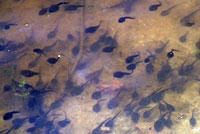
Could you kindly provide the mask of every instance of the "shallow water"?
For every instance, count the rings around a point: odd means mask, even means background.
[[[17,111],[21,113],[14,114],[12,119],[6,121],[0,118],[0,132],[4,129],[10,129],[14,124],[11,120],[37,115],[36,124],[31,124],[26,119],[19,129],[13,130],[9,134],[26,134],[27,129],[35,126],[37,127],[33,134],[52,134],[58,131],[62,134],[92,134],[92,131],[101,123],[110,117],[114,117],[119,112],[121,113],[114,119],[114,127],[110,128],[103,124],[101,128],[102,134],[107,132],[111,134],[198,134],[200,130],[199,116],[200,96],[199,79],[200,69],[199,56],[200,52],[198,48],[200,22],[198,18],[200,14],[198,10],[200,4],[198,0],[186,1],[188,0],[165,1],[161,1],[162,5],[153,11],[149,11],[150,6],[159,4],[159,1],[141,0],[118,0],[107,1],[101,0],[97,1],[89,0],[71,0],[68,4],[60,5],[59,10],[52,13],[47,12],[43,15],[38,15],[39,11],[44,8],[48,8],[52,5],[64,1],[48,0],[37,1],[31,0],[9,0],[5,1],[0,1],[0,32],[0,84],[1,88],[0,93],[1,106],[0,114],[1,118],[6,112]],[[139,120],[134,122],[131,117],[126,115],[124,109],[132,100],[132,94],[136,91],[139,96],[134,99],[132,105],[137,106],[132,109],[130,113],[137,112],[140,114]],[[157,101],[152,102],[152,95],[149,98],[151,102],[145,107],[140,108],[141,102],[144,97],[148,96],[158,89],[163,90],[170,88],[164,92]],[[169,115],[172,122],[171,129],[164,126],[162,130],[157,131],[153,124],[164,114],[165,121]],[[162,104],[166,105],[165,101],[176,109],[173,111],[167,110],[163,112],[159,111],[158,105]],[[22,70],[28,70],[39,73],[29,77],[21,73]],[[104,100],[99,102],[101,108],[100,112],[93,112],[93,106],[100,100]],[[196,10],[198,11],[188,19],[188,17],[184,20],[188,25],[181,24],[181,19]],[[143,119],[143,113],[153,108],[150,118]],[[63,128],[59,125],[59,121],[68,119],[68,125]],[[121,23],[117,22],[120,17],[132,17],[135,19],[127,19]],[[136,55],[131,63],[126,63],[126,58],[133,55]],[[133,70],[127,70],[127,65],[137,63]],[[174,6],[165,17],[160,13]],[[54,64],[50,64],[47,60],[51,58],[59,59]],[[113,97],[117,105],[108,106],[109,102]],[[99,91],[101,95],[92,99],[92,93]],[[193,127],[190,123],[191,116],[196,119],[196,123]],[[55,35],[48,39],[48,34],[55,30]],[[77,9],[67,7],[70,5],[80,5]],[[42,52],[34,52],[34,48],[40,48]],[[113,75],[118,71],[125,72],[124,74]],[[9,85],[12,90],[4,89],[5,85]],[[143,62],[150,55],[148,64]],[[180,41],[180,37],[185,36],[184,42]],[[10,25],[10,29],[4,28],[8,24],[16,24]],[[48,125],[47,121],[53,121],[53,125]],[[173,56],[169,57],[167,56],[172,50]],[[27,84],[31,85],[34,88],[27,88]],[[44,126],[38,127],[39,123],[43,123]],[[50,111],[46,116],[43,112],[47,112]],[[85,32],[88,27],[90,32]],[[146,66],[150,67],[146,72]]]

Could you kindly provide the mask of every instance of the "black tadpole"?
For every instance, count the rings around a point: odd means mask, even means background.
[[[135,54],[135,55],[128,56],[125,60],[126,64],[128,64],[132,62],[133,62],[136,57],[139,57],[139,54]]]
[[[114,120],[119,116],[120,112],[118,112],[115,116],[110,119],[105,123],[105,127],[108,127],[112,129],[114,126]]]
[[[175,5],[171,6],[171,7],[167,9],[162,11],[160,14],[160,16],[166,16],[170,14],[171,10],[175,8],[176,7],[178,6],[176,5]]]
[[[98,25],[94,26],[88,27],[85,29],[85,33],[93,33],[97,31],[97,30],[100,26],[102,22],[101,20]]]
[[[164,104],[165,102],[166,108],[167,110],[171,112],[175,111],[175,110],[174,106],[170,104],[163,100]]]
[[[105,131],[101,130],[101,128],[105,122],[109,120],[111,118],[109,118],[105,120],[101,123],[94,129],[92,130],[92,134],[103,134],[103,132]]]
[[[132,73],[133,72],[130,73],[119,71],[115,72],[114,71],[113,77],[118,78],[122,78],[126,75],[131,75]]]
[[[154,123],[154,130],[155,128],[156,132],[159,132],[163,130],[165,123],[164,125],[165,121],[165,118],[164,118],[167,113],[166,113],[162,115],[161,115],[159,119]]]
[[[59,6],[63,4],[68,4],[68,2],[59,2],[61,3],[51,5],[49,8],[48,12],[50,13],[54,13],[58,11],[59,10]]]
[[[196,124],[196,118],[195,120],[193,113],[195,112],[193,111],[192,110],[192,115],[190,119],[190,124],[193,128]]]
[[[68,5],[63,9],[66,11],[75,11],[79,8],[84,7],[84,5]]]
[[[93,111],[97,113],[101,111],[100,101],[101,102],[107,100],[105,99],[101,99],[103,100],[99,100],[93,107]]]
[[[143,118],[146,119],[150,117],[153,110],[156,106],[152,108],[151,109],[144,112],[143,114]]]
[[[179,40],[181,43],[185,43],[187,40],[187,35],[189,34],[188,30],[186,33],[179,38]]]
[[[45,15],[47,13],[48,9],[49,8],[44,8],[40,10],[38,14],[40,16]]]
[[[124,108],[123,110],[126,115],[126,116],[130,116],[132,114],[133,110],[137,105],[138,104],[133,104],[133,105],[131,104],[135,101],[132,99]]]
[[[118,19],[118,23],[122,23],[126,21],[126,19],[136,19],[134,17],[130,17],[126,16],[127,17],[122,17]]]
[[[154,71],[154,67],[152,63],[151,62],[147,64],[146,63],[145,70],[147,73],[148,74],[152,74]]]
[[[138,112],[136,111],[137,112],[133,111],[131,114],[131,118],[134,123],[138,123],[140,116]]]
[[[116,47],[114,46],[107,46],[109,47],[104,47],[102,50],[102,52],[107,53],[112,53]]]
[[[177,51],[179,50],[172,49],[171,51],[167,53],[167,56],[169,59],[174,57],[174,53],[172,52]]]
[[[138,62],[130,64],[125,68],[130,71],[134,71],[136,68],[138,63],[141,63],[141,61]]]
[[[117,95],[109,100],[107,104],[107,108],[111,110],[117,108],[119,105],[119,96],[121,92],[120,90]]]
[[[63,128],[69,125],[71,122],[67,117],[66,112],[65,113],[65,119],[64,119],[60,121],[58,121],[58,125]]]
[[[164,124],[166,127],[170,129],[173,124],[172,120],[171,119],[171,112],[170,112],[167,119],[165,119]]]
[[[159,4],[152,5],[149,7],[149,11],[156,11],[161,5],[162,7],[162,4],[159,0]]]
[[[34,52],[40,55],[42,54],[46,56],[46,55],[42,49],[38,48],[34,48],[33,51]]]
[[[4,85],[3,90],[5,91],[3,92],[7,92],[13,89],[12,88],[10,85],[9,85]]]
[[[39,75],[39,73],[33,71],[27,70],[21,70],[20,74],[24,76],[25,77],[31,77],[37,75]]]
[[[97,91],[92,94],[91,98],[95,100],[97,100],[101,98],[102,94],[102,92],[103,90],[99,91]]]
[[[12,112],[8,112],[3,115],[3,120],[10,120],[13,116],[15,114],[19,113],[19,111],[10,111]]]
[[[159,111],[162,112],[166,111],[166,108],[164,104],[160,103],[158,107],[159,107]]]
[[[58,57],[56,58],[52,57],[47,59],[47,61],[49,64],[53,64],[52,65],[57,63],[61,56],[62,55],[58,55]]]
[[[166,88],[168,89],[165,89],[152,95],[151,98],[152,96],[152,101],[156,103],[157,102],[161,101],[163,99],[164,95],[164,93],[170,89],[171,88]]]

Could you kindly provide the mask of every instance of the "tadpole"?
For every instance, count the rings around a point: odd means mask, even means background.
[[[107,108],[111,110],[112,109],[114,109],[118,107],[119,105],[119,96],[121,92],[120,90],[117,95],[115,97],[111,98],[107,104]]]

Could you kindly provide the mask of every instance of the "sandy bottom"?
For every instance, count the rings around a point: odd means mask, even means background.
[[[61,5],[59,10],[54,13],[47,13],[41,16],[38,14],[41,9],[49,7],[53,4],[57,4],[61,1],[51,0],[0,0],[0,32],[1,46],[4,45],[3,40],[6,42],[12,41],[17,44],[24,43],[23,48],[11,49],[15,47],[0,51],[0,117],[0,130],[12,128],[12,119],[28,117],[38,114],[38,107],[32,109],[27,105],[30,98],[34,98],[29,93],[32,89],[25,89],[23,82],[31,85],[37,89],[41,89],[37,86],[38,81],[43,82],[42,86],[46,84],[45,90],[53,90],[53,92],[45,93],[41,93],[36,99],[43,98],[43,104],[39,106],[46,112],[54,101],[59,99],[66,95],[63,99],[61,106],[52,110],[48,115],[47,120],[54,120],[54,127],[62,134],[92,134],[92,130],[105,120],[116,115],[119,111],[120,112],[114,121],[114,127],[110,129],[104,125],[100,129],[105,132],[97,134],[103,134],[108,130],[112,134],[199,134],[200,128],[200,118],[199,114],[200,110],[200,73],[199,51],[196,45],[200,38],[200,22],[198,9],[200,4],[198,0],[169,0],[161,1],[162,5],[158,7],[156,11],[149,11],[149,7],[160,3],[155,0],[114,0],[107,1],[105,0],[71,0],[69,4],[74,4],[85,5],[74,11],[65,11],[66,5]],[[138,110],[140,117],[139,121],[136,123],[131,120],[131,116],[127,116],[124,112],[124,107],[132,100],[131,94],[136,91],[139,95],[138,99],[132,103],[137,104],[143,98],[160,88],[164,89],[171,88],[162,94],[163,99],[158,103],[152,103],[145,107]],[[131,72],[126,70],[127,65],[125,60],[129,55],[139,55],[133,62],[141,61],[137,65],[132,74],[120,78],[112,77],[116,71]],[[164,127],[161,132],[156,132],[154,128],[154,123],[166,112],[165,120],[171,114],[170,118],[173,123],[171,128]],[[97,91],[102,91],[102,96],[100,100],[101,111],[97,113],[93,112],[93,107],[98,101],[91,98],[92,94]],[[26,121],[18,130],[12,130],[9,134],[26,134],[27,129],[34,126]],[[165,81],[159,81],[157,76],[165,65],[171,65],[171,71],[167,72]],[[164,101],[174,106],[175,110],[172,112],[168,111],[160,113],[158,106],[160,103],[165,104]],[[71,80],[76,86],[83,86],[84,91],[79,95],[72,96],[71,92],[75,89],[73,85],[71,88],[67,80]],[[154,68],[153,73],[147,73],[145,70],[147,64],[142,61],[151,54],[155,57],[149,59]],[[109,100],[116,96],[120,90],[118,98],[119,106],[113,109],[107,107]],[[21,111],[10,120],[4,121],[2,117],[6,112],[15,111]],[[196,23],[189,27],[181,24],[180,20],[191,13],[196,10],[198,11],[184,20]],[[43,48],[57,44],[39,57],[39,54],[32,51],[35,48]],[[19,73],[22,70],[29,70],[40,73],[31,77],[25,77]],[[112,52],[108,53],[103,52],[103,48],[112,45],[114,39],[116,47]],[[57,122],[66,118],[71,122],[65,128],[61,128]],[[150,118],[143,119],[142,113],[154,107]],[[47,133],[45,127],[36,129],[35,134],[53,134],[53,132]],[[47,62],[48,58],[56,57],[61,55],[56,64],[52,65]],[[98,29],[93,33],[86,33],[85,29],[89,27],[99,25]],[[102,46],[99,50],[92,52],[91,47],[96,43]],[[126,19],[124,23],[118,23],[119,17],[133,17],[136,19]],[[180,75],[180,67],[184,71],[189,64],[189,70],[188,74]],[[176,50],[173,58],[168,58],[166,54],[172,50]],[[13,86],[12,79],[21,83],[21,88]],[[12,90],[7,92],[4,91],[4,85],[12,85]],[[110,38],[112,41],[99,41],[103,35]],[[196,125],[191,127],[190,120],[193,116],[196,120]],[[4,29],[5,22],[11,25],[9,30]],[[51,31],[55,31],[55,36],[48,38]],[[166,16],[160,15],[164,11],[170,13]],[[33,67],[29,64],[38,58]],[[57,84],[53,83],[51,79],[57,79]],[[77,54],[73,54],[75,50],[79,50]],[[158,49],[163,51],[158,52]]]

